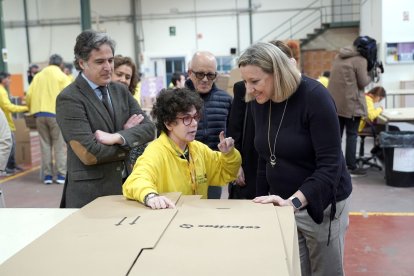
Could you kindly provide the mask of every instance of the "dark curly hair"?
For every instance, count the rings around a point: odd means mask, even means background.
[[[135,63],[133,61],[130,57],[120,55],[116,55],[114,58],[114,70],[118,68],[120,66],[125,65],[130,67],[132,71],[131,79],[130,81],[129,90],[133,96],[135,94],[135,90],[138,82],[138,76]]]
[[[190,111],[193,106],[196,109],[197,113],[201,113],[203,102],[198,93],[197,93],[186,88],[180,88],[176,89],[163,89],[157,97],[155,105],[153,107],[151,114],[156,119],[156,123],[157,129],[159,133],[164,132],[168,134],[169,132],[165,124],[171,123],[175,121],[178,114],[181,113],[186,113]]]

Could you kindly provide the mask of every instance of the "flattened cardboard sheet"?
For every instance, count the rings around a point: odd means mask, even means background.
[[[129,201],[120,196],[111,196],[99,198],[71,215],[12,257],[4,262],[0,267],[0,275],[122,275],[126,275],[137,257],[143,248],[153,248],[176,213],[178,209],[152,210],[134,201]]]
[[[297,275],[301,276],[301,271],[299,257],[299,248],[298,241],[297,228],[294,215],[293,214],[293,207],[289,207],[275,207],[275,210],[280,222],[279,226],[281,230],[283,236],[283,240],[287,257],[288,264],[289,270],[289,275],[295,276]]]
[[[190,200],[183,203],[175,217],[154,249],[144,250],[131,270],[129,275],[171,275],[172,271],[174,275],[262,275],[290,275],[288,263],[279,220],[275,212],[275,207],[270,204],[258,204],[244,200]],[[218,263],[222,265],[214,265]]]
[[[134,201],[127,200],[122,196],[111,196],[99,198],[71,215],[9,259],[0,266],[0,275],[226,275],[300,275],[299,255],[296,229],[292,208],[282,208],[267,204],[258,204],[244,200],[200,200],[200,196],[180,196],[180,193],[163,194],[176,203],[177,209],[152,210]]]

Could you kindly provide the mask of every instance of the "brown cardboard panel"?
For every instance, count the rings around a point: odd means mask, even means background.
[[[16,141],[15,155],[16,163],[19,165],[26,164],[30,164],[32,163],[31,152],[31,146],[30,142],[28,142]]]
[[[297,230],[294,214],[293,207],[287,206],[285,207],[275,207],[276,212],[280,222],[283,222],[279,225],[282,232],[284,245],[285,247],[288,263],[290,275],[294,276],[301,275],[301,271],[299,257],[299,250]]]
[[[153,248],[161,235],[176,213],[178,209],[152,210],[134,201],[129,201],[120,196],[112,196],[99,198],[73,214],[9,259],[0,266],[0,275],[126,275],[138,255],[143,248]]]
[[[275,213],[275,207],[270,204],[256,204],[250,201],[242,200],[190,200],[181,206],[176,216],[169,226],[158,243],[155,249],[143,251],[128,275],[171,275],[171,271],[175,275],[289,275],[289,268],[280,225],[284,224]],[[217,262],[225,265],[216,266]]]
[[[234,83],[235,83],[242,80],[240,70],[239,68],[235,68],[230,71],[230,77],[228,81],[227,92],[231,94],[233,97],[233,89]]]
[[[195,200],[200,200],[202,196],[200,195],[184,195],[182,196],[181,196],[179,200],[176,202],[176,206],[177,208],[182,206],[185,202],[187,202]]]
[[[27,127],[31,129],[37,129],[36,124],[36,119],[33,114],[29,115],[26,115],[25,113],[24,119]]]
[[[0,266],[0,275],[127,275],[194,275],[300,275],[299,257],[295,222],[292,209],[276,207],[270,204],[263,205],[244,200],[199,200],[199,196],[180,196],[180,192],[163,194],[176,202],[177,209],[152,210],[135,201],[126,200],[121,196],[111,196],[99,198],[76,212],[9,259]],[[219,269],[214,265],[217,261],[222,264]]]
[[[215,82],[216,86],[220,89],[226,91],[228,86],[228,84],[230,77],[229,75],[221,74],[219,74],[216,79]]]
[[[17,142],[29,142],[30,140],[30,129],[26,127],[25,119],[23,118],[19,118],[21,119],[15,119],[14,122],[16,129],[15,135],[16,141]]]

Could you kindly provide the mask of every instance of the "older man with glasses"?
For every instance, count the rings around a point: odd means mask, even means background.
[[[205,51],[198,51],[193,55],[188,72],[189,74],[189,79],[185,82],[186,87],[194,91],[198,92],[203,100],[203,112],[197,129],[196,140],[197,140],[207,145],[213,150],[218,150],[219,139],[219,135],[221,131],[227,132],[227,123],[230,112],[232,100],[231,96],[226,92],[217,88],[214,82],[217,76],[216,67],[217,69],[217,62],[215,57],[212,53]],[[209,186],[208,191],[208,199],[219,199],[221,196],[222,187],[218,186]]]

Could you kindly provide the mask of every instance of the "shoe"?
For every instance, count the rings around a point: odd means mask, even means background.
[[[0,176],[5,177],[13,175],[14,174],[6,171],[0,171]]]
[[[51,175],[46,175],[44,178],[44,184],[48,185],[53,183],[53,179]]]
[[[56,183],[60,184],[64,184],[65,182],[65,176],[58,174],[56,181]]]
[[[15,172],[15,169],[9,168],[6,167],[4,171],[8,176],[15,174],[16,170]]]
[[[367,171],[365,169],[361,168],[357,168],[353,169],[349,169],[349,173],[351,174],[351,177],[357,177],[366,175]]]
[[[22,172],[24,169],[19,166],[15,166],[14,171],[17,172]]]

